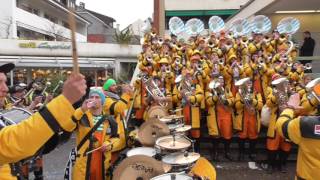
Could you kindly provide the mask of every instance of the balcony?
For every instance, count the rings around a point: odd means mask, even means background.
[[[16,8],[15,11],[17,26],[20,27],[34,31],[40,33],[51,36],[55,36],[58,35],[62,37],[67,39],[71,39],[70,32],[70,30],[58,24],[56,24],[46,19],[31,13],[19,8]],[[77,42],[86,42],[87,40],[86,33],[86,29],[87,28],[79,26],[81,27],[77,29],[76,38]]]

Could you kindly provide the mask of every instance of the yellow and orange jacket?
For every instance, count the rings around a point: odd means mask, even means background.
[[[33,156],[54,134],[60,132],[59,127],[66,131],[71,132],[76,126],[76,124],[71,118],[75,111],[72,105],[63,95],[61,95],[55,98],[42,109],[31,116],[27,119],[16,125],[12,125],[5,127],[0,130],[0,140],[1,144],[0,149],[0,179],[2,180],[17,179],[12,176],[8,163],[13,163],[23,159],[29,157]],[[50,113],[53,118],[48,118],[48,113]]]
[[[89,150],[90,144],[89,138],[80,149],[77,149],[77,156],[75,164],[74,164],[72,177],[74,180],[81,179],[86,179],[86,174],[90,173],[90,169],[88,165],[88,159],[92,159],[90,157],[93,153],[86,155],[86,152],[102,146],[102,144],[113,144],[111,145],[111,149],[112,151],[115,147],[119,146],[120,141],[118,137],[111,137],[110,131],[106,130],[111,127],[108,121],[105,121],[101,124],[103,125],[103,129],[102,133],[104,134],[103,137],[103,143],[101,144],[97,142],[90,142],[93,143],[93,147]],[[75,130],[76,134],[76,144],[78,145],[81,141],[86,135],[93,127],[94,126],[93,117],[92,113],[89,111],[83,112],[79,107],[75,112],[74,116],[77,121],[77,129]],[[106,151],[104,154],[105,159],[104,164],[105,170],[109,169],[110,165],[111,155],[111,151]],[[101,163],[99,166],[103,167]]]
[[[297,163],[296,175],[302,179],[315,180],[319,179],[320,175],[320,140],[319,129],[320,125],[319,120],[319,116],[301,116],[295,117],[293,109],[285,109],[281,114],[276,123],[277,130],[281,136],[292,141],[299,146],[298,152]]]
[[[218,99],[217,95],[213,94],[212,95],[212,91],[206,91],[205,96],[206,101],[208,109],[207,123],[209,135],[216,137],[219,137],[220,135],[217,116],[223,116],[223,114],[217,114],[217,107]],[[234,101],[232,93],[229,89],[225,89],[226,101],[227,104],[224,104],[225,108],[228,108],[232,113],[233,111],[233,107]],[[232,115],[233,117],[233,112]]]
[[[235,117],[233,123],[233,128],[238,131],[243,131],[243,125],[244,111],[245,106],[243,100],[240,95],[238,91],[235,98]],[[252,105],[254,106],[255,110],[256,119],[257,123],[257,127],[256,128],[257,132],[260,132],[261,123],[260,122],[261,118],[260,114],[260,110],[261,110],[263,105],[262,98],[260,93],[253,93],[252,96]]]

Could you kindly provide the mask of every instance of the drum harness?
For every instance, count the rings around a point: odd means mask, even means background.
[[[72,178],[72,168],[74,165],[76,161],[76,159],[79,155],[78,153],[77,155],[77,150],[81,149],[81,148],[85,143],[88,140],[92,138],[92,135],[102,123],[108,120],[110,125],[111,131],[111,136],[117,136],[117,123],[113,115],[103,115],[103,116],[90,130],[84,137],[80,142],[77,147],[72,149],[69,155],[69,157],[66,166],[64,176],[64,180],[71,180]],[[81,122],[83,121],[85,116],[83,116],[80,121]],[[83,123],[87,126],[89,126],[89,124],[85,123]],[[84,156],[87,154],[85,153],[82,155]]]

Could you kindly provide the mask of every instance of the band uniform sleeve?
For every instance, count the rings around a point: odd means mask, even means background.
[[[39,148],[47,142],[51,136],[55,133],[50,124],[59,124],[60,127],[67,131],[72,131],[77,125],[71,120],[71,116],[72,116],[75,110],[66,98],[62,94],[47,104],[46,109],[51,113],[54,118],[50,120],[57,122],[48,122],[49,120],[45,121],[46,117],[42,117],[42,115],[38,112],[34,114],[27,119],[16,125],[7,126],[0,130],[0,165],[13,162],[16,162],[27,157],[34,155]]]
[[[128,108],[128,104],[130,101],[130,95],[125,93],[124,93],[121,97],[119,101],[115,101],[111,98],[106,98],[105,107],[104,109],[108,112],[108,111],[113,113],[110,114],[118,114],[122,113]]]
[[[300,122],[300,118],[294,118],[294,111],[291,109],[285,109],[277,120],[276,125],[277,130],[281,136],[292,141],[297,144],[299,144],[301,140]]]

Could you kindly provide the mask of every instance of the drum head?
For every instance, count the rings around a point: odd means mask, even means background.
[[[193,178],[185,174],[177,173],[167,173],[169,174],[165,174],[151,178],[151,180],[173,180],[171,179],[180,180],[192,180]]]
[[[193,163],[199,159],[200,158],[200,154],[191,152],[183,153],[178,152],[176,153],[172,153],[163,157],[162,160],[164,163],[172,165],[188,165]]]
[[[186,149],[191,146],[191,142],[185,138],[183,137],[176,136],[174,142],[173,136],[169,135],[171,136],[165,136],[158,139],[157,138],[156,145],[157,145],[161,148],[168,150],[181,150]]]
[[[148,110],[147,114],[147,118],[148,116],[147,120],[156,118],[160,117],[159,118],[169,115],[168,114],[165,108],[164,108],[160,106],[153,106]]]
[[[158,119],[161,121],[167,123],[169,123],[175,120],[179,119],[183,119],[184,117],[185,116],[173,115],[168,115],[170,116],[165,116],[161,118]]]
[[[128,156],[126,157],[130,157],[136,155],[143,155],[147,156],[152,157],[156,155],[156,150],[154,148],[148,147],[137,147],[139,148],[134,148],[128,151],[126,155]]]
[[[24,109],[20,108],[13,108],[1,114],[1,116],[5,121],[9,121],[11,125],[13,123],[17,124],[24,120],[25,120],[31,116],[31,113],[28,111]]]

